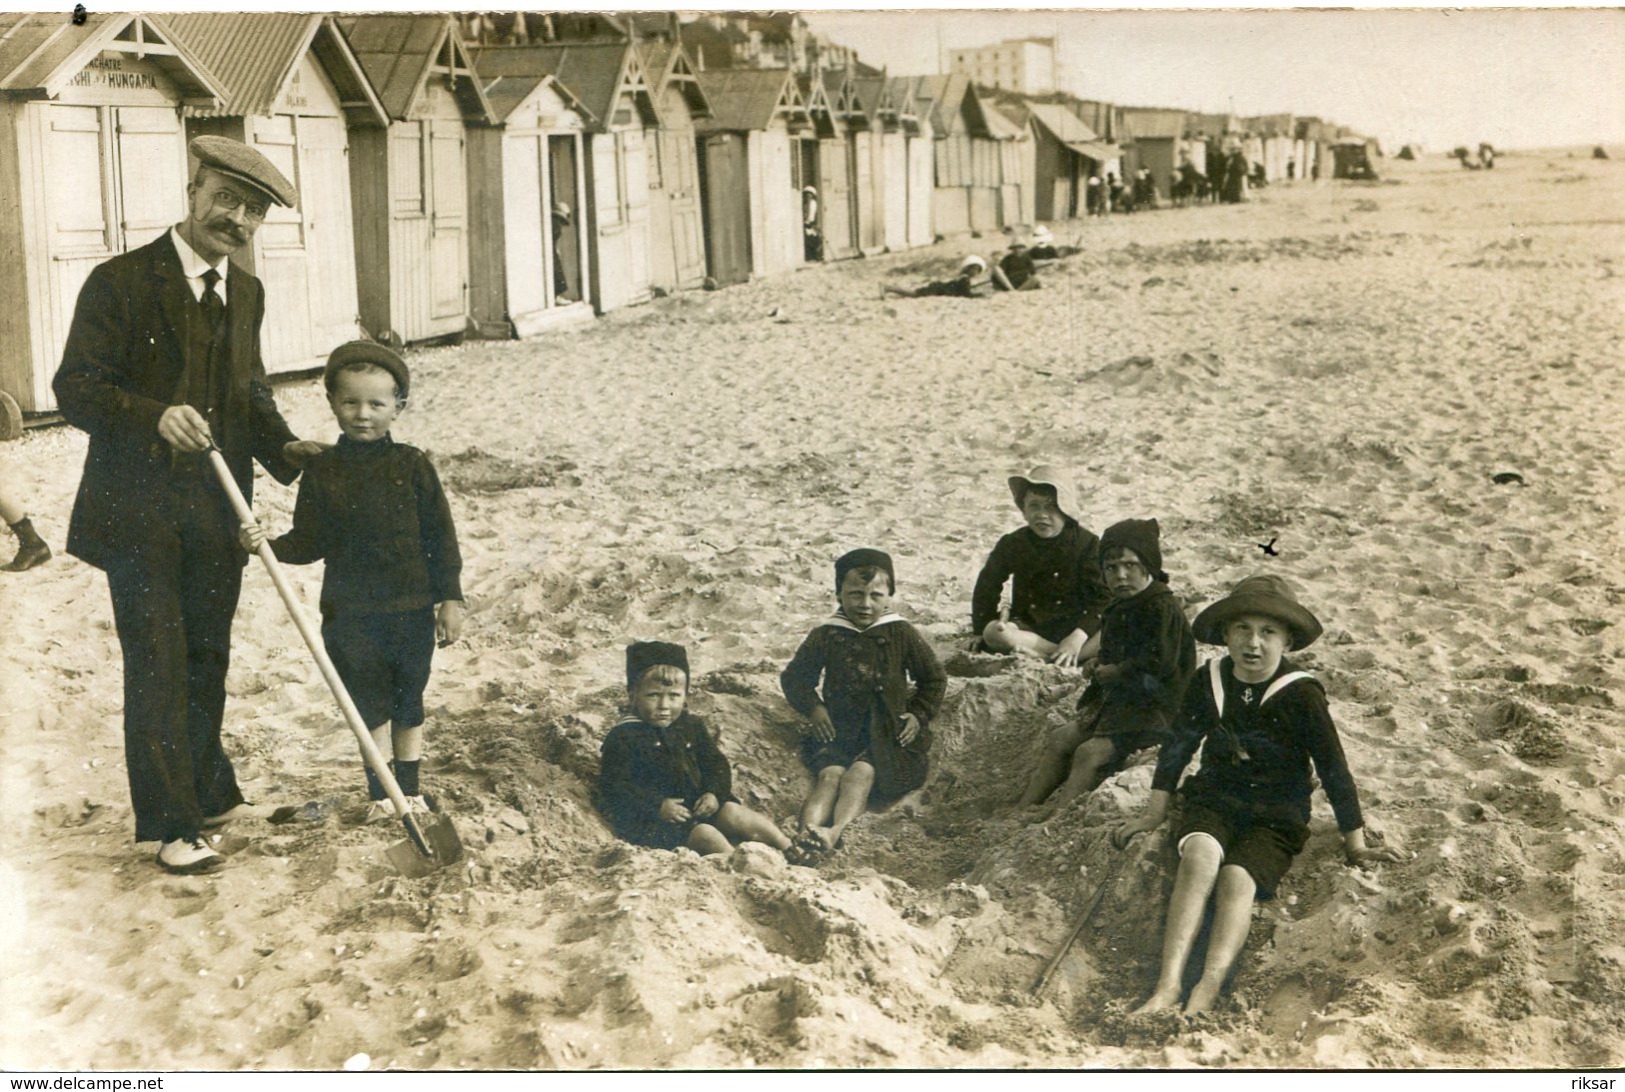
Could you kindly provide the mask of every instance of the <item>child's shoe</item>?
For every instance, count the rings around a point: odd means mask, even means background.
[[[393,803],[389,798],[377,800],[371,800],[363,820],[363,824],[371,824],[397,818],[397,812]]]

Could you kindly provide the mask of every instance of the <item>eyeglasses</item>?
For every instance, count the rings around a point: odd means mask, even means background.
[[[245,219],[251,222],[258,223],[263,221],[268,211],[268,204],[261,202],[249,202],[233,191],[221,189],[214,192],[211,199],[215,207],[229,211],[234,211],[241,208]]]

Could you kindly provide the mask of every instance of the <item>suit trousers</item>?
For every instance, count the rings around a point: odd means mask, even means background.
[[[120,559],[106,568],[117,630],[124,659],[124,727],[126,760],[138,842],[193,837],[200,833],[203,816],[219,814],[243,802],[231,761],[224,752],[221,737],[232,624],[240,592],[244,557],[237,543],[237,521],[224,495],[214,483],[196,476],[176,479],[159,499],[147,527],[133,529]]]

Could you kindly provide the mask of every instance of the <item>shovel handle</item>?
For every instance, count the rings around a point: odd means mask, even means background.
[[[409,807],[385,759],[373,740],[314,627],[300,605],[281,565],[268,542],[261,542],[257,552],[293,620],[339,705],[347,724],[355,736],[365,762],[377,776],[398,813],[406,822],[408,831],[423,850],[427,846],[413,822]],[[218,449],[211,446],[208,455],[217,477],[240,521],[245,525],[254,523],[254,516]]]

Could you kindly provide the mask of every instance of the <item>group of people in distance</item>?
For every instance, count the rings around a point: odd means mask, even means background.
[[[1357,794],[1321,684],[1285,656],[1316,641],[1322,626],[1278,575],[1248,576],[1189,623],[1163,569],[1157,520],[1123,519],[1098,537],[1080,524],[1069,488],[1054,469],[1040,466],[1007,482],[1026,524],[1000,538],[977,577],[972,604],[971,650],[1031,654],[1063,666],[1096,664],[1071,724],[1048,739],[1019,800],[1031,821],[1045,820],[1119,771],[1138,753],[1158,749],[1146,810],[1110,832],[1117,848],[1167,823],[1176,789],[1183,800],[1173,835],[1180,859],[1169,907],[1159,980],[1140,1013],[1179,1007],[1184,973],[1210,897],[1215,899],[1213,930],[1201,976],[1182,1006],[1188,1015],[1211,1007],[1245,942],[1255,900],[1267,900],[1308,840],[1313,771],[1327,791],[1351,866],[1404,859],[1398,845],[1368,846]],[[921,787],[926,780],[934,719],[945,695],[946,676],[927,640],[892,608],[896,585],[893,560],[880,550],[859,548],[835,560],[836,610],[809,633],[779,677],[786,702],[807,721],[801,756],[813,778],[792,836],[733,796],[730,767],[711,730],[685,708],[691,670],[683,647],[665,642],[635,642],[626,650],[629,712],[602,743],[601,807],[618,835],[642,845],[714,854],[748,839],[775,847],[792,863],[811,865],[837,847],[847,826],[875,801],[890,801]],[[1197,668],[1196,640],[1226,651]],[[1204,754],[1198,773],[1179,784],[1200,745]]]
[[[996,292],[1029,291],[1042,287],[1038,272],[1040,262],[1048,262],[1078,254],[1079,246],[1058,246],[1048,226],[1038,225],[1028,233],[1020,228],[1005,229],[1010,240],[1005,250],[996,254],[992,264],[977,254],[967,255],[953,277],[915,287],[892,284],[882,284],[882,297],[899,296],[907,298],[943,297],[984,298]]]

